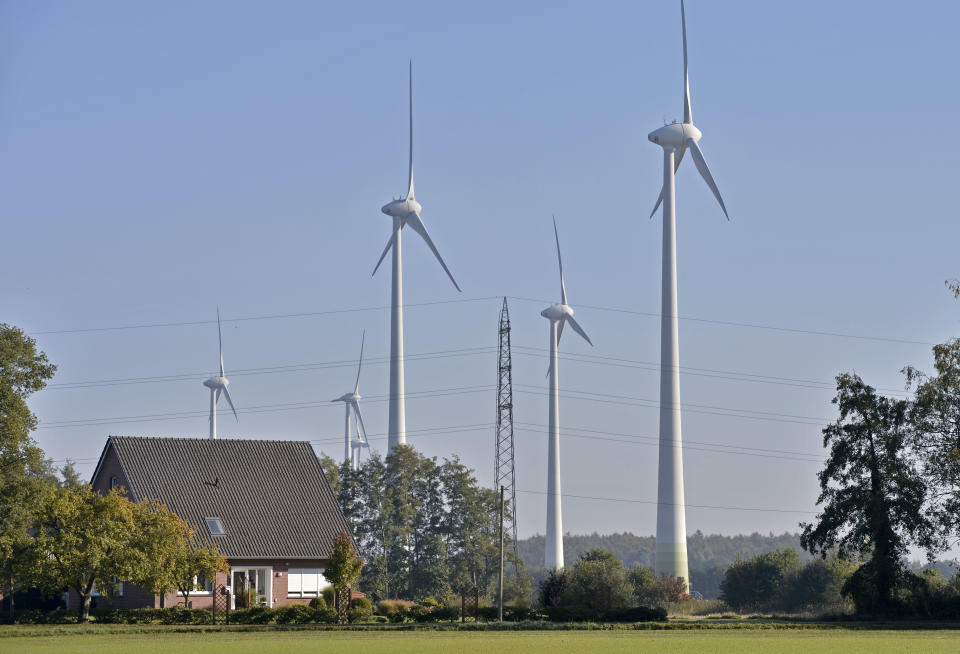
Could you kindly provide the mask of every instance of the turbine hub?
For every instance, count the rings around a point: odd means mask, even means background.
[[[203,384],[205,386],[212,389],[219,388],[223,388],[229,385],[229,381],[226,377],[216,376],[217,377],[212,377],[204,381]]]
[[[686,147],[686,142],[691,139],[698,143],[703,134],[691,123],[673,123],[662,127],[655,130],[648,135],[648,140],[664,148],[671,147],[677,150],[681,150]]]

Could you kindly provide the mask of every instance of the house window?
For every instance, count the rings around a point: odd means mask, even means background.
[[[303,569],[290,569],[287,574],[288,584],[288,597],[315,597],[319,595],[323,588],[331,585],[323,575],[324,570],[321,568],[308,568]]]
[[[191,594],[209,594],[213,593],[214,585],[213,581],[208,579],[202,575],[198,575],[193,578],[193,589],[191,590]],[[177,594],[183,596],[182,592],[178,590]]]
[[[224,536],[226,533],[222,520],[217,517],[206,517],[205,521],[212,536]]]
[[[115,489],[120,485],[118,477],[114,476],[113,475],[110,479],[110,488],[111,490]]]

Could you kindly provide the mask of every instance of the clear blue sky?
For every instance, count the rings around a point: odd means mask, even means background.
[[[240,421],[221,413],[221,436],[306,439],[337,457],[342,451],[342,408],[327,401],[350,389],[361,329],[366,328],[369,362],[360,381],[367,427],[378,436],[386,429],[388,310],[253,320],[235,319],[388,305],[389,269],[369,275],[390,233],[379,207],[406,189],[406,61],[414,59],[417,194],[427,227],[465,292],[458,295],[421,241],[405,239],[405,299],[411,304],[509,295],[541,301],[510,300],[514,322],[518,488],[545,490],[547,323],[538,312],[559,297],[550,216],[558,216],[570,301],[597,347],[564,337],[561,366],[564,492],[574,495],[655,501],[658,371],[659,353],[658,318],[660,285],[661,219],[647,220],[660,185],[661,154],[645,134],[682,113],[679,2],[566,3],[28,2],[0,2],[0,320],[24,327],[60,367],[54,385],[32,401],[43,423],[35,437],[54,459],[76,458],[89,473],[107,434],[205,436],[208,394],[200,382],[217,367],[215,307],[224,315],[224,356]],[[680,311],[683,317],[900,339],[908,342],[844,338],[684,319],[681,324],[687,501],[691,504],[814,511],[822,425],[833,416],[831,380],[840,371],[855,370],[879,388],[902,390],[901,366],[930,364],[930,344],[956,335],[959,307],[943,288],[944,278],[958,276],[956,186],[960,140],[955,38],[960,6],[953,2],[691,2],[687,5],[693,109],[705,153],[733,219],[728,224],[689,161],[677,174]],[[407,308],[407,353],[451,353],[407,362],[409,442],[431,456],[459,455],[488,484],[492,474],[497,298]],[[570,498],[564,504],[565,528],[573,532],[654,531],[654,505]],[[688,529],[727,533],[793,530],[808,514],[690,507]],[[521,536],[544,531],[543,496],[519,495]],[[56,384],[163,376],[176,379],[67,389]],[[781,459],[709,450],[703,443],[780,451]],[[91,332],[48,333],[81,328],[184,322],[192,325]],[[341,361],[344,367],[242,371]]]

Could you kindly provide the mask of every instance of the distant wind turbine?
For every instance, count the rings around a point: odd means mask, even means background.
[[[359,393],[359,383],[365,338],[365,329],[362,336],[360,355],[355,387],[352,393],[347,393],[331,401],[334,402],[343,402],[345,406],[345,426],[344,459],[351,469],[357,469],[359,462],[359,451],[361,447],[369,447],[366,436],[366,432],[359,406],[359,400],[362,399]],[[353,440],[352,417],[356,423],[357,438]]]
[[[238,422],[238,417],[227,388],[229,384],[229,380],[225,377],[223,356],[222,339],[219,310],[217,309],[218,332],[220,363],[220,372],[219,376],[212,377],[204,381],[202,384],[210,389],[209,439],[217,439],[216,420],[216,406],[221,393],[224,395],[235,417]]]
[[[647,139],[663,148],[663,185],[651,217],[662,203],[663,209],[660,411],[660,426],[655,573],[682,578],[689,588],[684,496],[679,368],[678,318],[676,255],[675,174],[685,153],[689,150],[698,171],[716,198],[728,220],[728,214],[718,188],[710,172],[699,144],[702,134],[693,124],[690,98],[684,4],[681,0],[684,81],[683,122],[666,125],[650,133]]]
[[[574,311],[567,302],[557,227],[554,218],[554,229],[560,275],[561,302],[541,311],[541,315],[550,321],[550,364],[549,369],[548,464],[547,513],[545,552],[545,567],[549,570],[556,570],[564,567],[560,466],[559,445],[559,403],[558,368],[558,345],[565,324],[569,323],[572,329],[592,346],[589,337],[573,317]]]
[[[408,190],[404,198],[394,200],[382,207],[380,211],[393,218],[393,232],[374,269],[373,274],[378,270],[388,251],[392,251],[391,343],[389,397],[388,454],[395,446],[406,443],[403,335],[402,268],[401,255],[401,231],[408,224],[426,243],[458,291],[461,290],[431,239],[421,218],[422,207],[416,200],[414,190],[413,157],[412,60],[409,75],[409,107],[410,125]]]

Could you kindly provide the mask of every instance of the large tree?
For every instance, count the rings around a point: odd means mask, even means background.
[[[79,615],[81,623],[87,620],[94,591],[106,596],[116,592],[121,582],[129,582],[162,594],[177,587],[184,570],[191,530],[186,523],[162,505],[150,502],[137,504],[128,499],[120,488],[102,494],[87,486],[50,489],[45,495],[34,530],[31,551],[37,584],[50,591],[72,588],[80,597]],[[213,554],[213,565],[192,573],[205,572],[211,567],[225,569],[223,558]]]
[[[891,606],[895,591],[904,577],[902,558],[911,544],[929,548],[932,544],[929,518],[924,512],[926,488],[909,448],[908,401],[880,396],[856,374],[842,374],[837,377],[837,393],[833,401],[839,409],[839,418],[824,429],[824,447],[829,448],[828,460],[819,475],[821,492],[817,503],[823,507],[813,523],[802,525],[801,545],[810,552],[825,557],[835,549],[841,558],[870,558],[852,577],[846,588],[861,611],[883,611]]]
[[[29,534],[46,487],[56,481],[52,467],[30,435],[37,425],[37,418],[30,410],[26,401],[29,396],[43,388],[57,369],[36,346],[35,341],[18,328],[0,322],[0,589],[11,596],[10,609],[13,610],[12,595],[22,581],[33,576],[26,553],[31,541]]]
[[[935,518],[940,547],[945,547],[955,543],[960,536],[960,338],[933,347],[935,375],[930,376],[912,367],[905,368],[908,383],[917,385],[910,418],[914,428],[914,446],[919,456],[929,488],[929,507]]]
[[[611,552],[601,549],[593,549],[582,554],[569,575],[569,593],[576,604],[590,609],[599,620],[610,609],[631,606],[634,589],[622,564]]]

